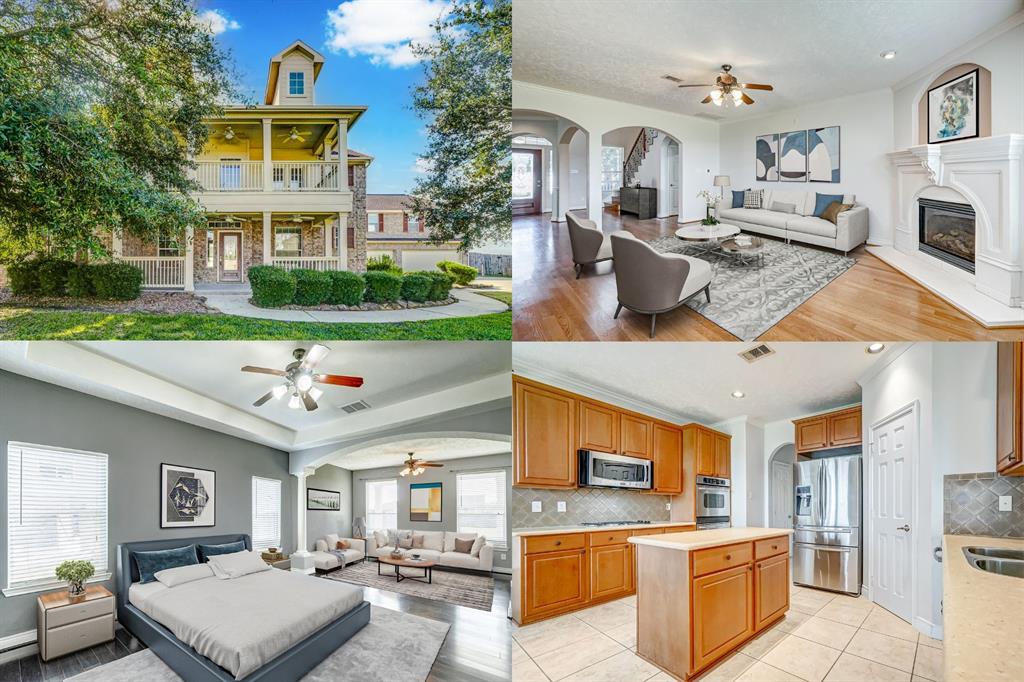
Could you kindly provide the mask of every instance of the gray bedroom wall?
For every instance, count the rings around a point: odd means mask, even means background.
[[[15,441],[100,452],[108,455],[108,533],[109,541],[108,570],[114,574],[116,545],[121,542],[234,533],[251,533],[251,477],[255,475],[282,480],[282,544],[288,552],[294,548],[296,480],[288,474],[288,456],[285,452],[8,372],[0,371],[0,490],[6,499],[7,481],[7,441]],[[159,476],[161,463],[191,465],[216,471],[216,526],[193,529],[161,529],[159,525]],[[9,598],[0,597],[0,638],[36,628],[36,593]],[[0,551],[7,552],[7,504],[0,505]],[[6,585],[6,561],[0,561],[0,585]],[[105,585],[113,591],[113,579]]]
[[[317,469],[315,475],[306,478],[306,487],[341,492],[341,509],[337,511],[315,510],[306,510],[308,550],[312,550],[316,540],[331,533],[346,537],[352,536],[352,507],[353,503],[352,488],[352,471],[332,465],[323,465]]]
[[[366,470],[352,471],[352,517],[365,517],[365,481],[394,478],[398,480],[398,525],[400,529],[456,531],[457,527],[456,512],[456,474],[479,470],[489,470],[504,469],[506,473],[506,502],[511,505],[512,489],[512,463],[511,454],[504,454],[448,460],[444,460],[444,468],[430,469],[414,479],[397,476],[398,466]],[[410,522],[409,517],[409,485],[413,483],[442,482],[442,522]],[[511,568],[511,550],[496,550],[494,560],[495,567]],[[511,540],[510,514],[506,514],[506,536]]]

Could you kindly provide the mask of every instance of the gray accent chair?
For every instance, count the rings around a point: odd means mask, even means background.
[[[630,233],[623,231],[609,235],[614,255],[618,305],[615,314],[616,320],[623,307],[634,312],[651,316],[650,338],[654,338],[657,314],[672,311],[703,291],[710,303],[710,285],[712,274],[711,265],[703,260],[680,254],[659,252]]]
[[[594,221],[576,216],[570,212],[566,212],[566,217],[576,278],[579,278],[585,266],[612,259],[613,257],[609,235],[604,234]]]

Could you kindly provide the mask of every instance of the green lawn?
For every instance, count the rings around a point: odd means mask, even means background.
[[[481,291],[477,290],[475,293],[500,301],[511,307],[512,303],[512,296],[511,292],[503,291]]]
[[[511,311],[472,317],[397,323],[323,323],[287,322],[222,315],[189,314],[167,315],[139,313],[124,314],[16,308],[0,308],[0,339],[35,340],[42,339],[65,340],[264,340],[272,339],[295,340],[511,340]],[[511,296],[506,291],[486,294],[510,304]]]

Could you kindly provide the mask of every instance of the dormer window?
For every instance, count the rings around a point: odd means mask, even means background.
[[[289,72],[289,96],[300,96],[304,95],[304,72]]]

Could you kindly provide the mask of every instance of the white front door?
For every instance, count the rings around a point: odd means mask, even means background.
[[[771,503],[770,528],[793,528],[792,511],[794,493],[793,480],[793,463],[773,461],[771,472]]]
[[[912,592],[912,550],[915,530],[913,526],[913,475],[917,444],[916,409],[907,408],[872,429],[870,444],[871,525],[869,553],[872,564],[872,600],[910,623],[913,615]]]

